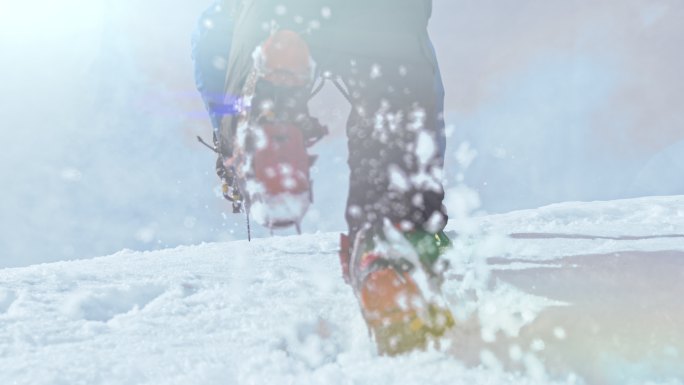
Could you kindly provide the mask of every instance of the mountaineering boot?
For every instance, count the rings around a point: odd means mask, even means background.
[[[449,245],[448,238],[442,233],[435,235],[420,230],[405,234],[386,223],[381,234],[373,234],[370,228],[360,230],[356,235],[348,264],[349,280],[357,297],[366,323],[374,338],[380,354],[387,355],[395,355],[418,349],[424,349],[431,340],[436,340],[454,325],[454,319],[441,294],[441,272],[436,270],[438,258]]]
[[[315,158],[308,154],[307,149],[327,133],[327,129],[309,114],[307,103],[313,78],[313,65],[306,42],[297,33],[282,29],[271,35],[253,54],[254,66],[244,85],[240,112],[235,132],[233,157],[223,162],[228,170],[233,170],[247,213],[258,223],[271,229],[295,225],[297,229],[312,200],[312,184],[310,178],[310,168]],[[228,199],[232,198],[232,190],[228,189]]]

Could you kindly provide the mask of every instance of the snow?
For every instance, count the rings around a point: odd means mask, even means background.
[[[350,288],[343,283],[337,255],[338,235],[329,233],[207,244],[150,252],[122,251],[111,256],[0,270],[0,384],[376,384],[537,384],[562,383],[629,384],[633,383],[682,384],[684,339],[679,329],[684,313],[679,297],[684,287],[684,195],[589,203],[570,202],[531,210],[471,218],[473,225],[467,236],[454,236],[455,249],[446,256],[452,265],[444,290],[458,321],[456,330],[436,348],[393,358],[376,355]]]
[[[672,234],[684,234],[684,196],[674,196],[652,197],[583,203],[575,202],[568,202],[551,205],[533,210],[527,210],[491,216],[483,218],[482,222],[493,231],[497,227],[514,230],[511,232],[560,232],[606,236],[642,236]]]

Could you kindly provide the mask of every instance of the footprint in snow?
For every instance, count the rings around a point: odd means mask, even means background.
[[[0,314],[6,313],[18,297],[13,291],[0,289]]]
[[[164,288],[152,285],[144,285],[140,286],[126,286],[120,287],[100,288],[93,290],[74,293],[67,301],[63,310],[68,315],[75,319],[83,319],[91,321],[98,321],[105,322],[110,320],[118,315],[127,313],[133,310],[141,310],[148,304],[161,295],[165,290]]]
[[[297,322],[285,330],[275,348],[286,352],[290,357],[303,363],[312,369],[318,368],[337,360],[338,355],[345,349],[343,341],[343,336],[336,325],[324,319],[320,318],[315,320]]]

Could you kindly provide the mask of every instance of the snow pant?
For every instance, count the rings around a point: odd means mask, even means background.
[[[446,211],[442,204],[444,193],[441,181],[445,146],[444,122],[442,117],[444,92],[434,51],[427,32],[427,24],[431,10],[431,0],[243,0],[236,5],[234,30],[225,91],[228,102],[239,97],[246,78],[252,68],[252,52],[275,29],[289,29],[300,33],[308,43],[319,74],[327,72],[341,79],[352,107],[347,126],[349,154],[350,184],[346,215],[351,237],[363,226],[374,226],[379,231],[385,218],[405,230],[419,229],[434,233],[441,231],[447,222]],[[233,137],[234,116],[226,116],[222,123],[219,142],[222,153],[230,155]]]

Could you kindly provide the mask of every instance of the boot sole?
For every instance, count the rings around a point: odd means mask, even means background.
[[[399,272],[392,268],[384,268],[372,272],[366,278],[359,291],[359,298],[365,320],[374,337],[380,355],[396,355],[416,350],[424,350],[430,338],[437,338],[454,325],[453,318],[449,310],[441,308],[427,302],[408,272]],[[422,319],[421,315],[429,317],[428,324]]]

